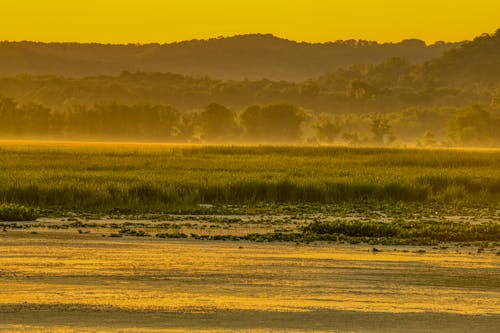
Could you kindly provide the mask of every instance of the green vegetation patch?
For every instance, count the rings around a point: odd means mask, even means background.
[[[302,236],[306,239],[321,240],[350,240],[358,238],[361,241],[369,243],[394,244],[432,244],[442,242],[495,241],[500,241],[500,224],[492,223],[473,224],[464,222],[459,223],[444,221],[396,221],[391,223],[377,222],[345,221],[339,220],[337,221],[316,221],[304,227]]]
[[[441,243],[466,243],[471,242],[483,244],[500,241],[500,223],[485,223],[479,224],[436,221],[416,221],[410,222],[398,221],[390,223],[370,221],[350,221],[338,220],[336,221],[316,221],[308,224],[295,232],[278,231],[266,233],[250,233],[243,235],[235,235],[227,234],[223,235],[191,234],[191,238],[202,240],[232,241],[273,242],[286,242],[307,243],[321,241],[356,244],[363,243],[375,245],[435,245]],[[164,238],[188,238],[186,234],[175,232],[158,234],[155,237]]]
[[[36,220],[39,216],[38,210],[31,208],[16,204],[0,204],[0,221],[32,221]]]

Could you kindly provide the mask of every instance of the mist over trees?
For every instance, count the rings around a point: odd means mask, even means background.
[[[244,130],[244,136],[249,140],[255,142],[263,141],[264,142],[298,142],[302,136],[302,131],[301,127],[303,123],[307,118],[306,112],[294,106],[286,104],[276,104],[262,107],[256,105],[249,107],[241,112],[239,116],[241,125]]]
[[[291,104],[254,105],[238,112],[220,104],[212,103],[197,111],[180,111],[169,106],[145,103],[129,105],[101,102],[89,107],[82,105],[73,105],[63,111],[55,111],[35,103],[20,105],[10,98],[0,97],[0,139],[39,139],[100,140],[226,143],[264,143],[271,144],[312,143],[366,145],[415,144],[426,147],[449,146],[500,146],[500,113],[492,113],[480,104],[461,108],[429,109],[408,109],[398,112],[384,114],[378,113],[347,114],[335,115],[310,113]]]
[[[0,78],[0,138],[104,139],[176,142],[324,143],[345,144],[444,146],[497,146],[500,141],[500,30],[490,35],[486,34],[452,49],[443,46],[444,53],[436,58],[416,63],[405,57],[388,57],[377,63],[358,64],[336,69],[306,80],[292,81],[261,79],[228,80],[159,72],[122,72],[116,76],[103,75],[78,78],[51,75],[41,76],[29,74]],[[200,43],[208,47],[237,41],[249,48],[256,47],[251,41],[265,39],[274,45],[277,41],[271,36],[241,36],[228,40],[224,39],[193,43]],[[357,42],[349,44],[351,48],[359,48],[367,57],[384,45]],[[68,53],[78,50],[90,58],[95,55],[89,45],[68,45]],[[62,52],[59,45],[41,44],[36,47]],[[421,43],[407,41],[400,44],[413,45],[413,56]],[[109,46],[117,60],[122,59],[114,48],[126,46]],[[97,50],[108,49],[101,45],[94,45]],[[289,41],[278,40],[283,45],[289,45]],[[5,57],[7,53],[0,50],[0,57]],[[147,47],[135,45],[129,48]],[[312,44],[302,45],[308,49]]]

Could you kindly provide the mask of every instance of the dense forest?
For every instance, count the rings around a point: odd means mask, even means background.
[[[255,34],[205,40],[196,40],[167,44],[140,44],[118,45],[66,43],[0,42],[0,75],[14,75],[28,73],[38,75],[58,75],[76,77],[95,75],[116,75],[123,71],[166,72],[200,76],[204,75],[224,79],[236,80],[251,79],[264,79],[300,81],[321,75],[325,72],[360,63],[375,63],[391,57],[402,57],[413,63],[419,63],[436,57],[459,44],[439,42],[428,46],[421,40],[406,40],[399,43],[381,43],[359,40],[351,40],[317,44],[292,41],[275,37],[271,35]]]
[[[170,73],[123,71],[117,75],[100,75],[81,77],[27,74],[0,78],[0,136],[4,138],[39,138],[145,140],[176,142],[208,142],[323,143],[440,146],[497,146],[500,142],[500,30],[493,34],[486,34],[454,47],[443,43],[428,47],[417,41],[408,41],[397,44],[380,44],[364,42],[315,44],[296,43],[262,35],[180,43],[175,47],[190,47],[194,59],[204,55],[213,60],[215,53],[223,54],[227,46],[238,42],[266,53],[270,49],[258,44],[266,41],[271,45],[283,45],[274,50],[277,57],[289,57],[290,75],[294,76],[306,67],[314,73],[323,68],[322,74],[305,80],[236,79],[210,78],[199,67],[188,67],[198,74],[191,76]],[[156,50],[140,54],[158,57],[157,62],[148,59],[145,65],[162,64],[160,54],[173,56],[177,53],[166,50],[176,45],[115,46],[68,44],[2,43],[0,57],[9,57],[9,52],[3,50],[24,45],[24,49],[58,56],[80,55],[89,59],[117,59],[117,64],[128,59],[138,48]],[[337,60],[332,59],[330,64],[285,51],[286,47],[321,50],[336,49]],[[253,70],[240,63],[236,66],[228,60],[227,66],[222,65],[224,56],[220,56],[219,70],[228,69],[229,76],[239,76],[232,69]],[[261,74],[267,71],[273,61],[280,62],[278,58],[264,57],[268,62],[260,67]],[[64,71],[69,62],[56,60],[54,69]],[[317,68],[299,65],[299,60],[315,63]],[[359,64],[341,63],[339,54]],[[249,51],[247,60],[258,61],[259,57]],[[24,68],[28,71],[35,62],[28,62]],[[327,58],[330,51],[318,52]],[[198,49],[200,44],[207,48],[203,52]],[[99,52],[106,56],[102,58],[95,56]],[[338,52],[342,47],[350,52]]]

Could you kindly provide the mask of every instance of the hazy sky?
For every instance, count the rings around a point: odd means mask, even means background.
[[[168,42],[198,38],[205,38],[250,33],[270,33],[293,40],[317,42],[344,39],[364,39],[382,41],[398,41],[409,38],[419,38],[431,43],[437,40],[454,41],[470,39],[484,32],[493,32],[500,27],[500,0],[347,0],[341,1],[329,0],[37,0],[1,0],[0,13],[0,40],[72,41],[87,42],[125,43]]]

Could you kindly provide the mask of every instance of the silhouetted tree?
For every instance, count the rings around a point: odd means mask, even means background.
[[[30,103],[22,106],[18,111],[21,115],[22,123],[18,129],[20,134],[42,135],[48,135],[51,131],[51,121],[52,123],[51,111],[50,109],[39,104],[34,103]]]
[[[247,138],[254,140],[279,142],[284,141],[296,142],[301,139],[302,133],[301,126],[307,117],[304,111],[292,105],[286,104],[276,104],[263,107],[255,106],[249,107],[240,114],[240,123],[243,127]]]
[[[346,132],[342,134],[342,139],[346,141],[348,144],[353,145],[357,145],[361,143],[361,140],[359,136],[359,133],[354,131],[349,131],[351,132]]]
[[[313,128],[315,133],[316,138],[321,142],[326,142],[331,143],[335,141],[339,134],[341,130],[341,126],[338,119],[334,117],[325,114],[321,114],[317,122],[313,124]]]
[[[373,141],[378,144],[391,143],[395,139],[392,132],[392,128],[388,120],[385,116],[377,115],[372,118],[370,128],[373,135]]]
[[[210,103],[200,114],[199,121],[202,139],[210,140],[221,140],[233,138],[237,133],[238,126],[236,122],[234,113],[225,106],[215,103]]]
[[[191,112],[186,112],[181,115],[179,120],[177,124],[177,132],[179,138],[184,140],[189,141],[193,140],[197,129],[198,123],[197,125],[198,119],[198,114]]]
[[[17,132],[18,114],[17,103],[11,98],[4,97],[0,95],[0,130],[2,135],[9,134]]]
[[[485,109],[483,105],[474,105],[460,110],[459,110],[454,118],[450,119],[448,126],[448,137],[453,144],[461,145],[463,144],[468,145],[472,144],[489,143],[492,136],[492,121],[490,112]]]

